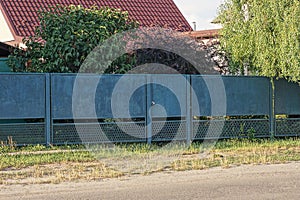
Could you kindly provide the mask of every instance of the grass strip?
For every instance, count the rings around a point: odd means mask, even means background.
[[[56,183],[64,181],[85,180],[119,177],[127,174],[131,175],[137,173],[137,171],[126,170],[124,163],[137,164],[139,174],[146,174],[168,170],[178,171],[191,170],[201,170],[219,166],[225,168],[248,164],[267,164],[284,163],[294,161],[300,161],[300,138],[282,139],[273,140],[265,139],[237,139],[221,140],[211,149],[206,157],[199,157],[200,153],[205,151],[206,146],[200,142],[196,142],[187,147],[184,143],[178,143],[166,148],[166,144],[153,144],[151,145],[142,143],[130,144],[122,144],[116,145],[112,148],[94,149],[93,153],[86,150],[85,146],[67,146],[45,147],[40,145],[27,147],[11,147],[4,146],[0,147],[0,184],[30,183]],[[156,158],[163,160],[172,156],[177,159],[164,162],[161,165],[154,168],[144,168],[143,163],[150,164],[146,162],[151,158]],[[114,163],[118,163],[119,168],[115,167]],[[30,177],[35,178],[28,180]]]

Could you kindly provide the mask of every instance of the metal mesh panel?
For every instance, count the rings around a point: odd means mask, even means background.
[[[17,124],[12,123],[10,124],[0,124],[0,141],[4,142],[8,140],[8,137],[12,137],[13,143],[14,141],[17,145],[30,144],[45,144],[45,127],[44,123],[27,123],[21,124],[23,123]]]
[[[76,124],[53,124],[53,143],[56,144],[67,144],[65,143],[71,144],[92,143],[115,142],[146,142],[145,126],[145,122],[141,122],[137,123],[88,123]]]
[[[300,119],[277,119],[276,122],[276,136],[299,136],[300,134]]]
[[[202,121],[202,120],[200,121],[194,121],[193,124],[193,135],[192,139],[204,139],[206,136],[208,132],[208,131],[210,127],[210,133],[209,138],[218,138],[220,137],[219,134],[222,130],[223,129],[224,121],[220,121],[214,120],[212,121],[208,120]]]
[[[152,140],[157,142],[160,141],[182,140],[186,139],[186,121],[153,121],[152,124],[152,133],[153,135]]]
[[[204,139],[205,137],[214,139],[223,138],[246,137],[251,137],[253,136],[258,137],[262,137],[269,136],[269,120],[265,119],[248,119],[250,120],[244,119],[239,120],[218,120],[196,121],[193,122],[193,127],[194,139]]]

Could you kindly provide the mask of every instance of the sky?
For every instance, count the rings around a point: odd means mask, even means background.
[[[175,3],[187,20],[191,25],[194,29],[194,26],[192,22],[196,22],[197,30],[204,30],[220,28],[220,26],[218,25],[213,24],[209,23],[217,16],[217,11],[219,6],[225,0],[174,0]]]

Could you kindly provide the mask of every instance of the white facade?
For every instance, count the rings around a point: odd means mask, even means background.
[[[15,40],[12,33],[11,32],[9,26],[7,24],[3,14],[1,10],[0,11],[0,42],[7,42]]]

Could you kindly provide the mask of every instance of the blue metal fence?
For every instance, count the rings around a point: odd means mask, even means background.
[[[283,117],[281,118],[276,119],[275,125],[276,127],[276,135],[279,136],[300,136],[300,119],[299,121],[300,113],[300,88],[298,84],[296,83],[290,83],[282,79],[280,80],[275,81],[275,108],[274,110],[276,115],[283,115]],[[284,117],[288,115],[288,118]]]
[[[46,125],[46,95],[45,91],[46,85],[46,79],[44,74],[22,74],[18,75],[6,74],[0,74],[0,123],[0,141],[6,141],[8,136],[12,137],[18,144],[30,144],[45,143]]]
[[[275,81],[275,108],[272,101],[273,94],[270,79],[262,77],[205,76],[199,75],[100,75],[78,74],[17,74],[0,74],[0,141],[6,141],[9,136],[18,144],[67,144],[125,142],[152,142],[176,140],[183,140],[190,141],[195,140],[254,136],[258,137],[283,136],[298,136],[300,132],[300,103],[300,87],[296,84],[281,80]],[[280,114],[281,118],[275,117]]]

